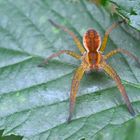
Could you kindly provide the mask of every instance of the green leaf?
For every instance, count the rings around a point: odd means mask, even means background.
[[[2,135],[2,131],[1,129],[0,134],[0,140],[21,140],[23,138],[18,136],[12,135],[4,137],[1,136]]]
[[[129,20],[129,24],[133,27],[140,31],[140,7],[139,9],[140,5],[140,1],[138,0],[133,1],[131,0],[124,1],[122,0],[116,0],[118,1],[114,0],[111,0],[111,2],[113,2],[116,6],[117,4],[117,10],[121,16],[127,17]]]
[[[138,131],[140,127],[140,69],[134,61],[126,56],[119,54],[111,58],[108,62],[117,72],[120,76],[127,91],[129,97],[136,112],[136,116],[132,117],[129,113],[119,92],[113,80],[102,72],[94,72],[91,74],[85,74],[84,78],[82,79],[77,97],[76,107],[74,113],[73,119],[71,123],[67,124],[69,101],[69,94],[73,75],[80,62],[66,55],[64,55],[49,61],[49,64],[44,68],[37,67],[44,59],[53,53],[65,49],[72,50],[78,53],[79,52],[70,36],[63,32],[53,27],[47,20],[51,19],[58,23],[66,26],[75,32],[80,39],[85,31],[89,28],[94,28],[99,32],[102,38],[107,28],[114,22],[121,20],[112,17],[104,8],[97,7],[85,1],[80,1],[80,3],[73,3],[62,0],[52,1],[54,0],[0,0],[0,79],[0,129],[4,129],[4,136],[13,134],[23,136],[23,140],[61,140],[65,139],[72,140],[84,139],[88,140],[95,139],[105,140],[112,139],[118,140],[133,139],[138,140],[140,136]],[[140,53],[140,33],[125,24],[120,26],[111,33],[105,53],[118,47],[126,49],[134,54],[140,59],[139,51]]]

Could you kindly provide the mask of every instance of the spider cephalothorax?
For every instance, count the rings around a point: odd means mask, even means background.
[[[70,122],[74,108],[76,99],[76,95],[78,91],[79,85],[84,73],[87,71],[98,70],[103,70],[115,81],[120,92],[123,97],[129,111],[133,116],[135,113],[133,109],[129,99],[127,95],[126,91],[123,85],[122,85],[120,77],[118,76],[116,72],[111,66],[107,64],[106,60],[112,56],[118,53],[122,53],[125,54],[134,59],[140,64],[140,62],[138,59],[138,58],[128,51],[120,48],[117,49],[112,51],[105,55],[102,55],[103,51],[105,50],[109,34],[112,30],[120,24],[124,22],[125,21],[120,21],[116,23],[115,23],[107,30],[103,39],[102,44],[101,43],[101,39],[99,34],[94,29],[90,29],[84,34],[83,39],[83,46],[75,34],[67,28],[63,26],[59,25],[55,23],[51,20],[48,21],[52,22],[50,23],[56,27],[61,29],[66,32],[72,37],[78,48],[81,53],[81,55],[69,50],[62,50],[57,53],[53,54],[44,61],[41,65],[47,64],[48,60],[58,56],[65,53],[77,59],[81,60],[81,64],[77,69],[74,75],[72,82],[70,96],[70,102],[69,113],[68,122]],[[101,48],[100,46],[101,44]]]

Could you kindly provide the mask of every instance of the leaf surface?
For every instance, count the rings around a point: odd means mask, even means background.
[[[0,61],[1,59],[0,68],[0,129],[4,129],[3,135],[9,135],[13,134],[23,136],[23,140],[67,140],[75,140],[84,138],[87,140],[95,139],[105,140],[107,139],[124,140],[128,137],[137,140],[139,139],[140,117],[140,69],[136,62],[126,56],[119,54],[111,58],[108,62],[117,72],[119,74],[126,89],[129,97],[136,112],[136,116],[132,117],[129,113],[119,92],[114,82],[106,75],[102,72],[95,72],[91,74],[85,74],[85,75],[81,82],[76,104],[73,120],[69,125],[66,122],[68,115],[69,99],[69,95],[71,84],[73,74],[80,62],[66,55],[64,55],[49,61],[49,64],[44,68],[37,67],[44,59],[53,53],[65,49],[72,50],[78,53],[79,52],[70,36],[63,32],[53,27],[48,21],[49,18],[60,24],[68,27],[81,39],[84,32],[89,28],[94,28],[99,32],[102,38],[106,30],[112,23],[117,21],[119,19],[114,19],[105,9],[97,7],[96,6],[84,1],[80,1],[80,3],[72,3],[68,1],[60,0],[55,1],[49,0],[26,0],[22,1],[16,0],[0,0]],[[139,51],[140,53],[140,33],[137,31],[126,25],[122,25],[111,33],[105,53],[120,47],[129,50],[140,59]]]
[[[139,0],[131,1],[133,0],[122,1],[124,0],[120,0],[114,1],[116,0],[111,0],[111,2],[113,2],[116,6],[117,4],[117,10],[121,16],[127,17],[129,20],[129,24],[133,27],[140,31],[140,7],[139,9],[140,5],[140,1]]]

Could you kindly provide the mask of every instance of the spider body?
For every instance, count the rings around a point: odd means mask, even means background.
[[[80,82],[85,72],[87,72],[95,70],[102,70],[104,71],[115,81],[118,88],[120,92],[123,97],[129,111],[132,115],[135,115],[135,113],[128,97],[125,89],[121,82],[121,80],[120,78],[114,69],[108,64],[107,64],[106,60],[114,55],[118,53],[122,53],[127,55],[135,60],[140,64],[140,62],[137,57],[133,55],[133,54],[126,50],[119,48],[115,50],[109,52],[108,54],[104,55],[103,54],[104,50],[105,50],[108,38],[110,32],[120,24],[124,22],[124,20],[113,24],[105,33],[105,35],[101,45],[101,38],[99,34],[93,29],[89,29],[83,36],[83,44],[81,44],[81,43],[75,34],[67,28],[63,26],[57,24],[51,20],[49,20],[51,24],[55,26],[57,28],[59,28],[68,33],[73,39],[78,48],[81,53],[81,55],[69,50],[62,50],[48,57],[40,66],[44,66],[44,64],[47,64],[49,60],[62,54],[67,54],[79,60],[81,60],[81,64],[77,69],[73,77],[70,94],[69,114],[68,121],[69,122],[71,121],[72,115],[73,113],[76,100],[76,94],[77,94]]]
[[[99,34],[94,29],[90,29],[84,34],[83,39],[83,45],[86,51],[85,52],[82,58],[84,63],[83,65],[87,65],[87,70],[85,71],[91,71],[95,69],[98,69],[98,65],[103,58],[100,52],[99,53],[99,49],[101,44],[101,39]]]

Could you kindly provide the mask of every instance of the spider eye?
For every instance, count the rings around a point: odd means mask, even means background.
[[[90,30],[86,30],[88,31],[84,34],[83,39],[83,43],[86,50],[92,52],[97,52],[97,51],[99,48],[101,43],[101,39],[99,34],[97,33],[98,32],[93,29],[88,29]]]

